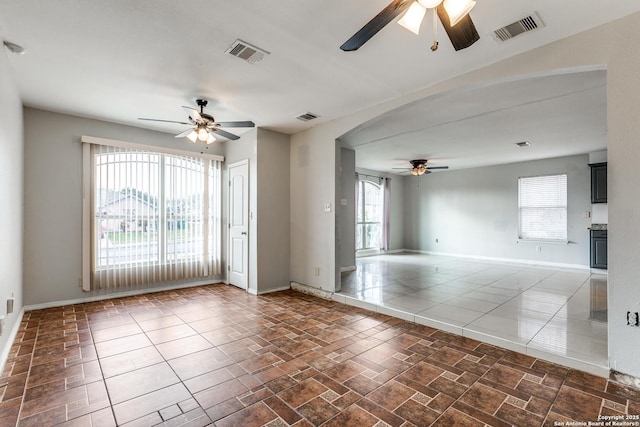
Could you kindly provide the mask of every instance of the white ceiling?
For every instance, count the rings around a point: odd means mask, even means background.
[[[22,45],[28,53],[19,57],[8,53],[24,105],[174,133],[184,131],[184,126],[138,121],[138,117],[185,120],[181,105],[195,105],[194,99],[202,97],[210,101],[207,111],[218,120],[252,120],[259,126],[289,134],[355,112],[640,10],[638,0],[619,0],[607,3],[579,0],[479,0],[471,15],[482,39],[469,48],[455,53],[441,27],[439,51],[431,53],[431,22],[427,18],[418,37],[392,22],[357,52],[342,52],[338,47],[391,0],[236,0],[232,1],[174,0],[0,0],[0,38]],[[509,96],[520,90],[515,83],[445,95],[438,105],[436,116],[426,100],[404,110],[406,117],[396,112],[356,131],[344,143],[358,145],[358,166],[389,170],[411,157],[424,155],[457,168],[491,163],[495,156],[485,145],[496,138],[496,129],[510,122],[508,131],[500,132],[504,144],[528,138],[534,144],[529,151],[555,150],[562,154],[532,123],[531,117],[548,124],[554,142],[586,138],[596,148],[595,138],[604,134],[604,88],[602,72],[586,76],[550,82],[555,88],[564,89],[561,96],[540,89],[546,87],[546,81],[531,82],[531,105]],[[494,42],[490,32],[536,11],[546,27],[503,43]],[[238,38],[271,52],[258,64],[250,64],[223,52]],[[383,135],[405,150],[390,157],[378,144]],[[425,147],[425,133],[411,117],[422,116],[428,108],[430,119],[421,126],[428,131],[430,145]],[[294,118],[305,111],[320,115],[319,119],[305,123]],[[562,126],[548,111],[566,114],[572,126]],[[494,98],[491,109],[476,104]],[[501,108],[511,102],[516,109]]]

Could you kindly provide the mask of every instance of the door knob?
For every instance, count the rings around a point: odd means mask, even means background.
[[[241,232],[241,235],[247,235],[247,233],[248,232],[245,231]]]

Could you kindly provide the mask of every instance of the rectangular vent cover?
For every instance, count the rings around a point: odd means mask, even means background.
[[[538,14],[534,12],[534,13],[528,16],[494,31],[494,38],[501,42],[511,39],[519,35],[544,27],[544,25]]]
[[[224,52],[226,53],[244,60],[250,63],[256,63],[260,61],[267,55],[269,55],[269,52],[252,45],[239,39],[238,39]]]
[[[309,121],[318,118],[319,116],[315,114],[308,112],[295,117],[298,119],[302,121]]]

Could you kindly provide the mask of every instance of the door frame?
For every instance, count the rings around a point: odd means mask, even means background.
[[[227,259],[226,284],[230,284],[244,290],[249,291],[249,276],[250,274],[249,265],[250,249],[249,251],[250,241],[250,236],[249,232],[250,226],[250,167],[249,159],[247,158],[227,165],[227,171],[227,210]],[[232,207],[231,198],[231,168],[246,165],[247,169],[247,174],[246,178],[247,190],[246,198],[247,206],[247,211],[244,219],[247,226],[246,244],[247,248],[246,256],[244,262],[244,268],[246,272],[246,282],[244,288],[231,283],[230,277],[231,271],[232,248],[231,239],[231,211]]]

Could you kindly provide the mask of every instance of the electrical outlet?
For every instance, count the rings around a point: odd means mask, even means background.
[[[537,252],[541,252],[541,246],[537,245],[539,246],[535,246],[537,247],[535,248]]]
[[[637,312],[632,312],[628,311],[627,314],[627,325],[630,326],[639,327],[640,325],[640,320],[639,313]]]

